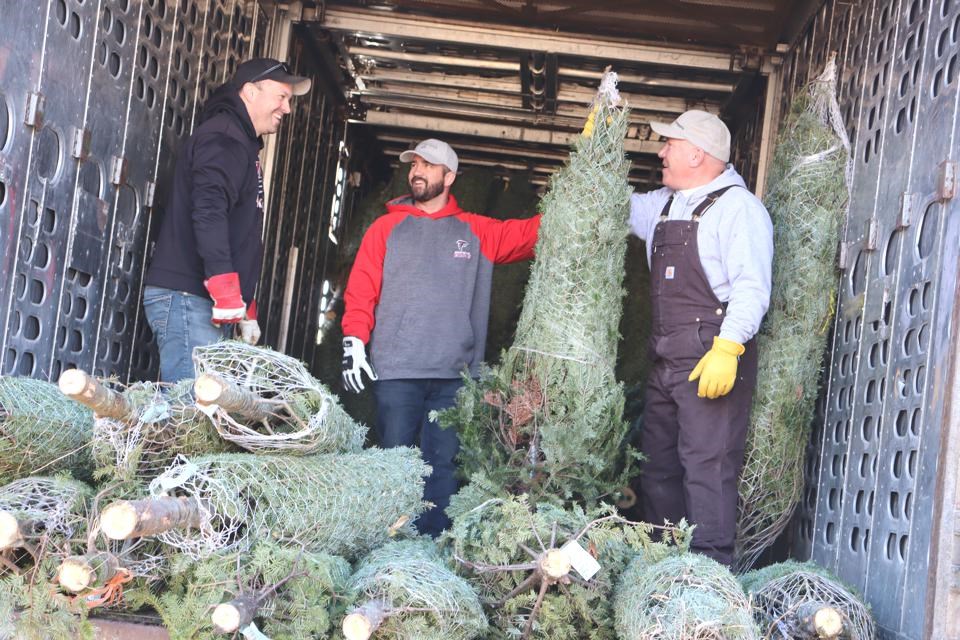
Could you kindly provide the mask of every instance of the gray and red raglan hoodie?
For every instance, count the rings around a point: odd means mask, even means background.
[[[444,208],[430,215],[417,208],[409,195],[387,202],[387,213],[375,220],[363,237],[344,295],[346,307],[342,323],[344,336],[355,336],[369,345],[370,360],[380,379],[458,378],[466,368],[475,377],[484,352],[488,321],[493,265],[532,258],[541,218],[499,220],[461,210],[452,194]]]

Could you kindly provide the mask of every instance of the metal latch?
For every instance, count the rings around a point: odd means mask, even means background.
[[[38,128],[42,125],[44,105],[45,100],[43,94],[36,92],[27,92],[24,118],[24,124],[29,127]]]
[[[70,153],[73,158],[83,160],[87,158],[89,153],[91,138],[91,134],[90,130],[85,128],[71,127],[70,136]]]
[[[111,184],[118,186],[125,183],[126,179],[126,159],[118,156],[112,156],[111,158],[109,172],[109,180]]]
[[[900,207],[895,228],[902,229],[908,227],[914,222],[916,214],[916,201],[915,194],[904,192],[900,198]]]
[[[145,188],[144,201],[144,205],[147,209],[154,205],[154,201],[156,188],[156,183],[152,181],[147,181]]]
[[[943,161],[939,166],[939,173],[937,199],[943,201],[952,199],[956,196],[957,184],[958,163],[955,161]]]

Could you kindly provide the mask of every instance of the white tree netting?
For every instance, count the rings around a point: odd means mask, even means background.
[[[759,640],[760,636],[753,620],[750,604],[740,585],[728,569],[708,557],[692,553],[667,557],[650,565],[642,555],[635,558],[624,572],[618,585],[614,603],[617,633],[621,640]]]
[[[835,256],[847,200],[848,145],[835,98],[835,66],[831,60],[823,74],[795,99],[791,112],[779,136],[765,199],[774,224],[773,286],[769,309],[757,338],[759,370],[739,487],[739,505],[736,556],[737,572],[746,571],[785,528],[800,497],[803,485],[803,461],[815,404],[822,361],[827,347],[838,277]]]
[[[37,477],[18,479],[0,488],[0,549],[14,547],[21,543],[35,544],[39,538],[45,535],[55,535],[65,538],[79,538],[86,534],[87,506],[93,491],[85,484],[66,477]]]
[[[354,617],[363,618],[357,625],[373,627],[375,637],[383,639],[466,640],[477,637],[487,631],[487,621],[476,593],[469,584],[445,566],[434,544],[427,540],[408,540],[389,543],[373,551],[361,560],[352,579],[353,588],[358,592],[357,600],[360,607],[354,610]],[[344,632],[349,640],[358,640],[362,634],[349,633],[350,618],[344,621]]]
[[[39,474],[49,474],[61,470],[72,470],[82,477],[89,469],[89,452],[87,448],[93,428],[93,417],[90,410],[64,397],[54,384],[29,378],[0,376],[0,483],[5,483],[16,478]]]
[[[744,589],[750,594],[755,616],[765,637],[781,640],[804,640],[820,637],[842,638],[846,640],[871,640],[876,637],[877,629],[869,610],[862,600],[824,569],[812,564],[789,561],[745,574],[741,579]],[[826,636],[818,634],[815,626],[817,614],[825,608],[830,608],[835,617],[839,633]]]
[[[622,304],[629,194],[629,162],[623,151],[629,115],[616,90],[616,73],[604,74],[589,120],[571,152],[568,164],[553,176],[540,206],[543,213],[536,250],[513,345],[504,353],[501,365],[477,381],[467,381],[455,407],[440,414],[441,423],[458,428],[463,466],[468,476],[480,472],[514,491],[530,493],[534,500],[579,500],[591,504],[625,486],[624,469],[629,458],[624,442],[628,426],[623,419],[624,393],[614,374]]]
[[[187,554],[199,558],[219,550],[247,548],[259,539],[266,538],[348,558],[357,556],[387,541],[395,524],[404,518],[411,519],[423,510],[423,478],[429,471],[416,449],[402,447],[388,450],[371,449],[349,454],[328,454],[304,457],[256,456],[245,454],[225,454],[201,457],[194,460],[180,458],[164,473],[151,483],[151,494],[156,497],[175,495],[192,499],[198,514],[199,527],[160,533],[160,539]]]
[[[99,468],[98,475],[111,477],[117,480],[133,480],[144,484],[164,471],[178,454],[189,456],[230,451],[235,448],[220,437],[208,416],[197,408],[192,393],[193,380],[184,380],[171,387],[154,383],[136,383],[122,390],[123,403],[130,408],[128,415],[112,417],[97,416],[94,427],[93,442],[93,457]]]
[[[223,438],[251,451],[300,455],[361,450],[366,434],[366,427],[355,422],[341,406],[337,397],[311,375],[300,361],[265,348],[251,346],[238,341],[226,341],[195,349],[193,355],[197,377],[197,395]]]

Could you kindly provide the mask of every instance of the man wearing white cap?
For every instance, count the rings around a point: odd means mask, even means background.
[[[685,518],[696,527],[691,548],[728,565],[732,564],[736,529],[737,488],[757,371],[757,354],[753,339],[769,304],[773,242],[770,215],[729,162],[731,136],[725,124],[714,114],[690,109],[670,124],[651,122],[653,131],[667,139],[658,154],[662,161],[663,189],[631,196],[630,228],[646,245],[651,274],[652,322],[651,350],[653,364],[646,393],[641,449],[646,456],[640,485],[645,519],[655,524]]]
[[[378,409],[377,433],[382,447],[418,446],[433,472],[425,481],[424,498],[436,506],[421,516],[416,524],[421,533],[435,536],[450,525],[444,510],[457,487],[455,459],[460,444],[455,429],[442,429],[428,418],[430,411],[451,407],[465,371],[477,378],[485,347],[493,265],[532,258],[541,217],[503,221],[462,211],[449,191],[457,176],[458,157],[446,142],[430,138],[400,154],[400,161],[410,163],[408,178],[410,194],[387,202],[387,213],[376,220],[364,235],[345,290],[343,381],[346,388],[357,393],[364,389],[364,375],[372,381]],[[370,346],[369,363],[365,344]]]

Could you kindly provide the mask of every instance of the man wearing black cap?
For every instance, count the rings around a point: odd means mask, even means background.
[[[198,126],[180,150],[171,191],[150,266],[145,277],[144,302],[146,318],[157,339],[160,353],[161,381],[173,382],[193,376],[192,349],[233,335],[236,328],[242,340],[255,345],[261,334],[256,318],[255,292],[261,269],[264,190],[259,156],[263,135],[277,132],[283,116],[291,112],[290,99],[310,90],[311,80],[291,74],[285,63],[267,58],[256,58],[240,64],[232,80],[218,88],[203,107]]]

